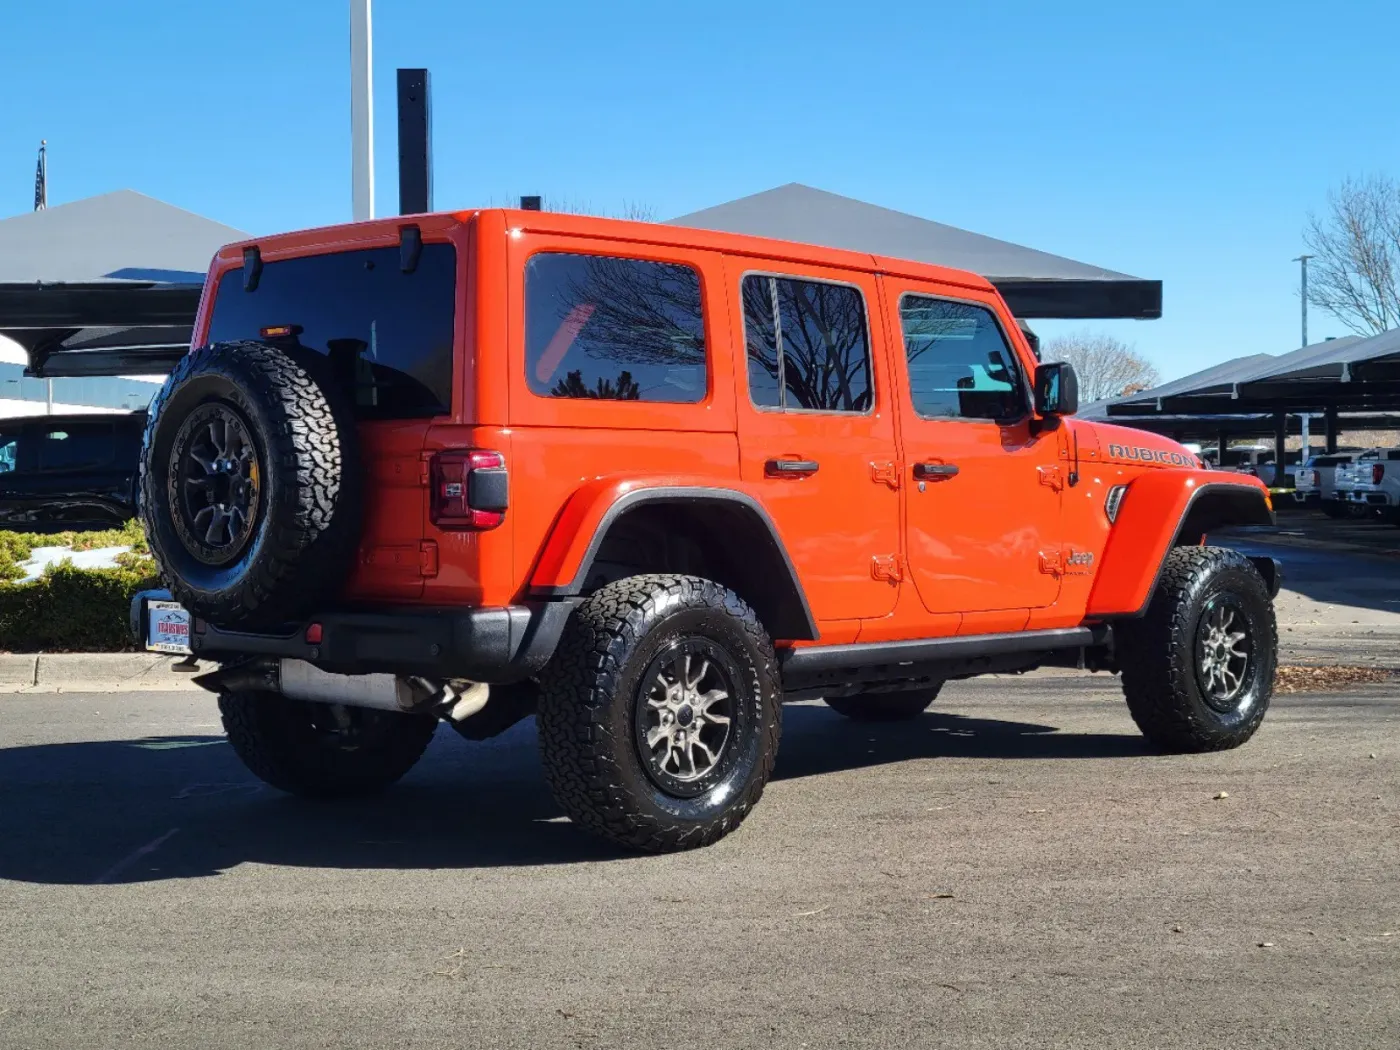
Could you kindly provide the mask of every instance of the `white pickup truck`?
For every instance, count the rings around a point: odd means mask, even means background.
[[[1350,465],[1359,453],[1353,452],[1338,452],[1312,456],[1295,474],[1294,501],[1307,506],[1322,509],[1329,517],[1338,518],[1347,515],[1347,506],[1338,495],[1336,481],[1340,469]]]
[[[1335,485],[1338,497],[1349,506],[1367,512],[1376,512],[1384,521],[1400,526],[1400,448],[1370,449],[1359,454],[1351,464],[1336,468]]]

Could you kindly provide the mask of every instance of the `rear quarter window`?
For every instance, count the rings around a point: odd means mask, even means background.
[[[530,257],[525,269],[526,355],[527,384],[535,395],[557,398],[682,403],[700,402],[707,394],[706,346],[701,282],[698,272],[689,265],[631,258],[543,251]]]
[[[242,269],[230,271],[220,280],[208,333],[208,343],[261,339],[264,328],[293,326],[294,335],[271,341],[275,344],[308,348],[328,357],[343,386],[353,395],[359,419],[410,418],[450,413],[454,360],[454,329],[456,290],[456,251],[451,244],[425,244],[414,271],[404,273],[398,246],[333,253],[265,263],[255,291],[245,291]]]

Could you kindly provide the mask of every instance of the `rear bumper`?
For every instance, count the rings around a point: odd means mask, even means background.
[[[257,655],[304,660],[327,671],[344,674],[382,673],[503,683],[528,678],[540,670],[552,655],[575,602],[563,600],[528,605],[472,609],[405,609],[326,613],[281,632],[250,632],[225,630],[196,619],[190,643],[195,657],[226,662]],[[134,597],[131,609],[132,630],[139,644],[144,644],[146,601],[171,599],[167,591],[145,591]],[[320,643],[306,642],[306,629],[313,623],[322,625]]]
[[[1392,496],[1387,492],[1380,490],[1351,489],[1344,492],[1339,491],[1338,496],[1346,502],[1382,507],[1395,505]]]

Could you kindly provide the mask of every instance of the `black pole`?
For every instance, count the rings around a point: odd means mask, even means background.
[[[1218,429],[1217,440],[1217,466],[1223,469],[1226,465],[1226,452],[1228,447],[1229,437],[1228,431],[1223,425]]]
[[[425,213],[432,211],[432,165],[430,79],[428,69],[398,69],[397,75],[399,164],[399,214]]]
[[[1327,453],[1335,453],[1338,449],[1338,414],[1336,405],[1331,405],[1326,407],[1324,412],[1326,449]]]

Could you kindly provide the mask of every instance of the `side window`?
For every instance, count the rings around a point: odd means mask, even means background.
[[[563,253],[543,253],[532,256],[526,265],[525,288],[527,382],[532,393],[548,397],[688,403],[703,401],[708,388],[701,285],[698,272],[688,265],[627,258]]]
[[[1015,355],[990,309],[978,305],[907,294],[900,301],[900,317],[905,343],[911,399],[916,412],[922,417],[991,420],[1008,420],[1022,416],[1026,410],[1025,392]]]
[[[113,431],[111,425],[95,424],[62,424],[40,431],[37,440],[37,469],[41,471],[77,470],[101,466],[111,461],[113,452]]]
[[[872,407],[871,370],[864,297],[859,289],[847,285],[751,274],[743,279],[741,291],[744,305],[750,397],[755,405],[762,408],[864,413]]]
[[[0,473],[14,473],[18,468],[19,436],[15,434],[0,434]]]

